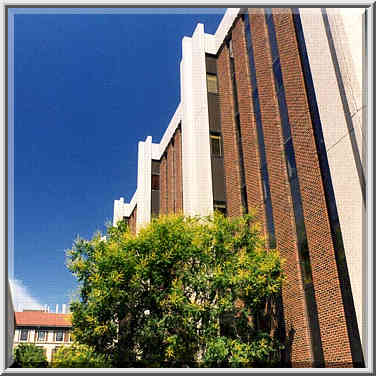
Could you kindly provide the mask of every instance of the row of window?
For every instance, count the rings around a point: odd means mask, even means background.
[[[72,341],[70,333],[64,330],[55,330],[53,333],[53,341],[56,342],[61,342],[66,341],[64,342]],[[37,330],[35,333],[36,338],[35,336],[37,342],[46,342],[48,338],[48,331],[46,330]],[[20,329],[19,341],[28,341],[30,329]]]
[[[213,190],[213,210],[221,213],[226,216],[227,214],[226,201],[222,201],[225,197],[224,174],[222,137],[221,132],[221,123],[220,119],[217,115],[219,111],[218,84],[216,61],[215,57],[206,55],[206,61],[207,71],[206,76],[208,100],[209,128],[209,139],[211,159],[212,168]]]

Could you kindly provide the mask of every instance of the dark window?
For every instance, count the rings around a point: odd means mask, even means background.
[[[151,189],[154,190],[160,190],[160,179],[159,175],[154,175],[154,173],[151,177]]]
[[[27,329],[23,329],[21,330],[20,339],[22,341],[27,341],[28,337],[28,331]]]
[[[243,213],[246,214],[248,213],[248,207],[247,194],[246,187],[244,184],[241,189],[241,198],[243,210]]]
[[[207,73],[207,91],[210,93],[216,93],[218,92],[217,77],[216,75]]]
[[[59,342],[62,341],[63,341],[64,332],[62,331],[57,331],[55,334],[55,341]]]
[[[41,330],[37,332],[37,341],[46,341],[47,337],[47,332],[43,330]]]
[[[220,157],[222,156],[221,137],[222,136],[218,135],[211,134],[210,136],[211,154],[213,156]]]
[[[227,213],[226,204],[225,202],[217,201],[215,201],[213,206],[215,211],[220,211],[218,212],[222,213],[225,217]]]

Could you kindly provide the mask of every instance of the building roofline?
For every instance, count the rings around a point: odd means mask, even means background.
[[[210,34],[204,33],[205,43],[205,53],[216,55],[218,52],[241,9],[242,8],[228,8],[225,13],[214,35]],[[152,143],[152,159],[156,160],[160,160],[172,138],[182,119],[182,103],[180,102],[175,111],[159,143]],[[123,212],[123,216],[129,217],[132,213],[137,204],[137,189],[129,203],[124,203],[123,198],[114,201],[115,206],[117,202],[122,201]],[[200,29],[204,30],[204,26],[202,23],[198,23],[195,28],[192,37],[194,36],[196,32],[200,32]],[[182,44],[184,39],[191,39],[191,37],[184,36],[182,39]]]

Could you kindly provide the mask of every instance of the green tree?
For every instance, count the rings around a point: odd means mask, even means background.
[[[44,367],[48,367],[48,362],[46,357],[44,353],[44,349],[33,344],[22,343],[17,346],[14,350],[14,362],[13,367],[22,368],[33,368],[37,367],[40,368]]]
[[[102,354],[95,353],[94,349],[86,345],[74,343],[67,346],[61,346],[57,351],[54,356],[51,366],[54,368],[108,368],[112,365],[110,359]]]
[[[77,341],[94,347],[95,351],[111,358],[114,366],[171,367],[247,367],[276,364],[282,347],[275,335],[276,323],[276,300],[280,293],[283,278],[278,250],[265,250],[265,241],[252,214],[231,220],[218,213],[208,217],[185,217],[181,215],[166,216],[155,219],[136,235],[132,235],[124,224],[108,229],[106,241],[98,233],[90,242],[79,238],[68,255],[68,267],[80,282],[80,300],[71,304],[73,332]]]

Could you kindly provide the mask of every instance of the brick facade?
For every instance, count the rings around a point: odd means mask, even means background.
[[[302,283],[301,269],[298,258],[297,240],[296,235],[292,202],[285,163],[279,109],[275,91],[271,56],[269,42],[263,9],[253,9],[249,14],[251,29],[260,106],[263,121],[266,155],[269,173],[271,196],[273,207],[273,216],[275,220],[275,231],[277,246],[281,255],[286,261],[283,267],[286,278],[282,293],[286,334],[287,340],[290,345],[286,352],[287,357],[293,366],[309,367],[313,364],[310,345],[310,336],[306,313],[304,293]]]
[[[161,159],[160,168],[160,215],[182,212],[183,208],[183,204],[182,173],[182,156],[181,133],[181,128],[179,127],[176,131],[167,147]]]
[[[160,214],[163,214],[162,215],[167,213],[167,169],[166,171],[167,165],[167,160],[166,155],[163,155],[161,159],[160,168]]]
[[[224,164],[227,205],[227,212],[228,216],[238,216],[242,214],[242,208],[240,182],[239,160],[238,149],[236,139],[236,133],[234,115],[233,91],[230,72],[229,55],[227,47],[225,45],[220,52],[217,61],[218,90],[219,94],[221,118],[221,125],[223,144]]]
[[[175,184],[175,212],[180,214],[183,210],[183,198],[182,175],[182,151],[181,128],[179,127],[176,131],[174,137],[174,162]]]
[[[306,92],[295,33],[291,10],[286,8],[275,10],[273,15],[278,45],[287,105],[301,190],[302,202],[311,261],[312,275],[315,292],[325,364],[328,367],[338,367],[351,366],[352,360],[338,276],[335,257],[320,170]]]
[[[173,139],[172,139],[167,148],[167,212],[170,213],[174,213],[175,209],[175,181],[174,158],[174,144]]]
[[[129,224],[130,231],[134,234],[136,233],[137,214],[137,205],[132,212],[129,218],[128,224]]]
[[[258,147],[256,124],[253,108],[251,94],[251,87],[248,56],[246,46],[244,27],[244,21],[239,17],[235,23],[232,33],[233,49],[237,87],[240,123],[242,138],[242,144],[246,186],[248,210],[257,209],[256,219],[264,226],[264,233],[266,230],[265,221],[265,214],[262,191],[262,186],[260,172],[260,161]]]

